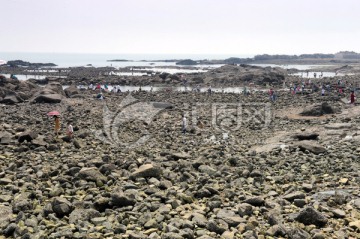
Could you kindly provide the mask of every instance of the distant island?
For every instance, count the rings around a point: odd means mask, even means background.
[[[272,55],[266,54],[256,55],[252,58],[246,58],[232,57],[225,59],[205,59],[201,60],[185,59],[177,59],[155,60],[141,60],[141,62],[174,62],[178,65],[186,65],[190,66],[199,65],[224,64],[315,64],[338,63],[360,63],[360,54],[353,51],[342,51],[335,54],[328,54],[318,53],[310,54],[292,55],[278,54]],[[116,60],[107,60],[110,62],[124,62],[129,60],[114,59]]]
[[[13,61],[9,61],[5,64],[11,67],[33,67],[37,68],[42,67],[53,67],[57,66],[56,64],[52,63],[31,63],[26,61],[18,60],[11,60]]]
[[[131,60],[121,59],[115,59],[111,60],[107,60],[107,62],[131,62]]]

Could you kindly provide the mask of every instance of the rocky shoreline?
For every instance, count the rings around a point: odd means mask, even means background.
[[[50,82],[44,89],[30,82],[2,79],[1,83],[7,96],[15,95],[12,104],[0,105],[0,214],[0,238],[203,238],[244,238],[248,239],[293,238],[343,238],[354,239],[360,237],[360,128],[360,105],[348,105],[336,92],[321,97],[319,93],[293,95],[279,90],[275,103],[270,102],[267,93],[259,92],[249,95],[228,93],[142,92],[112,94],[104,92],[105,100],[96,100],[94,91],[82,91],[73,86],[64,91],[58,82]],[[236,84],[246,79],[246,75],[267,77],[281,85],[286,78],[283,70],[271,69],[262,70],[255,68],[227,66],[204,74],[203,84],[225,84],[221,79],[232,79]],[[53,135],[53,120],[45,114],[54,110],[60,111],[62,128],[59,138]],[[75,130],[74,139],[70,139],[65,135],[66,122],[71,122]],[[188,121],[187,134],[181,134],[181,115],[186,115]],[[76,84],[90,81],[74,77]],[[164,78],[174,80],[171,75]]]

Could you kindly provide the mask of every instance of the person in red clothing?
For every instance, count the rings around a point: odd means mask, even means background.
[[[351,104],[355,104],[355,98],[354,91],[352,91],[350,97],[350,102]]]

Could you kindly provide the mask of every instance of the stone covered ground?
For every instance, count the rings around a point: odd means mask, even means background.
[[[97,100],[88,92],[84,92],[82,98],[64,100],[58,104],[30,104],[26,102],[13,105],[2,105],[0,113],[0,238],[203,238],[294,238],[360,238],[360,128],[360,106],[347,105],[334,96],[321,97],[317,94],[303,95],[292,95],[280,91],[276,103],[270,103],[267,94],[259,92],[249,96],[237,94],[202,94],[167,92],[149,93],[143,92],[133,93],[131,97],[124,93],[117,95],[107,95],[104,101]],[[302,109],[326,101],[337,113],[317,117],[302,116],[298,114]],[[53,109],[61,112],[62,131],[58,138],[54,137],[53,120],[45,114]],[[70,120],[75,129],[75,138],[71,141],[65,137],[65,123]],[[184,136],[181,131],[181,119],[184,112],[187,118],[189,130]],[[143,102],[166,102],[169,104],[148,104]],[[28,139],[20,144],[18,139]]]

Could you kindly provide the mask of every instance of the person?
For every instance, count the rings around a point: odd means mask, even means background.
[[[58,136],[60,129],[60,120],[59,116],[55,115],[54,118],[55,128],[55,132],[56,136]]]
[[[276,94],[275,90],[273,90],[272,95],[272,101],[275,102],[276,98]]]
[[[98,93],[96,97],[96,98],[100,100],[104,100],[105,98],[102,93]]]
[[[273,92],[272,88],[270,88],[268,93],[271,101],[275,100],[273,98],[274,90]]]
[[[325,95],[325,91],[324,87],[322,87],[321,94],[323,97]]]
[[[350,97],[350,104],[355,104],[355,96],[354,91],[352,91]]]
[[[212,91],[211,86],[212,85],[209,85],[208,92],[211,96]]]
[[[73,138],[73,134],[74,132],[73,127],[70,123],[69,121],[67,128],[67,134],[69,138]]]
[[[187,122],[187,118],[186,120],[185,114],[183,114],[182,123],[182,133],[185,134],[186,132]]]

